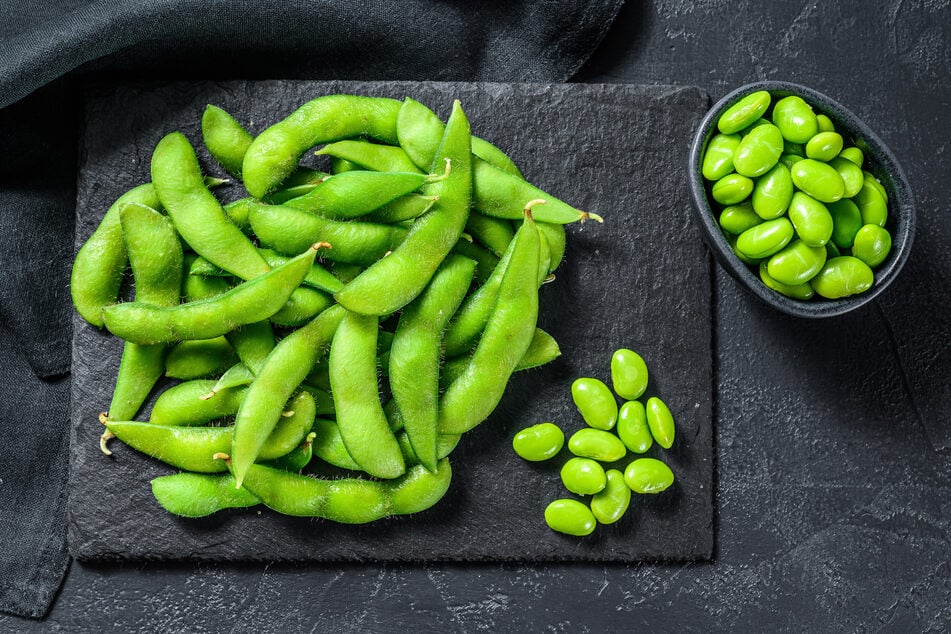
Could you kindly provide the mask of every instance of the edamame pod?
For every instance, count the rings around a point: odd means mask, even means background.
[[[779,251],[791,241],[795,232],[792,224],[785,216],[772,220],[766,221],[744,232],[737,238],[736,247],[739,252],[753,259],[765,258]]]
[[[155,478],[151,482],[151,487],[154,497],[163,508],[174,515],[192,518],[204,517],[225,509],[251,507],[260,503],[258,498],[245,489],[235,489],[233,476],[229,473],[215,475],[184,472]]]
[[[466,232],[496,255],[501,257],[514,237],[514,231],[509,221],[499,219],[473,212],[469,214],[465,227]]]
[[[733,157],[737,147],[740,143],[740,136],[736,134],[717,134],[711,138],[703,157],[702,168],[702,173],[705,179],[712,181],[721,179],[734,171]]]
[[[773,109],[772,118],[773,123],[780,129],[784,138],[793,143],[806,143],[820,131],[817,118],[811,107],[800,97],[792,95],[778,100]]]
[[[430,211],[438,199],[434,196],[426,196],[419,194],[409,194],[393,201],[375,210],[366,216],[365,220],[369,222],[388,224],[396,224],[415,219]]]
[[[833,218],[825,205],[803,192],[797,192],[793,195],[789,208],[789,218],[795,228],[796,233],[805,244],[812,247],[820,247],[825,245],[832,236],[834,225]]]
[[[348,161],[361,169],[379,172],[422,172],[400,147],[356,140],[343,140],[325,146],[316,152],[317,155],[327,155]]]
[[[870,267],[860,259],[850,256],[842,256],[828,260],[820,272],[809,282],[817,294],[828,299],[836,299],[860,293],[870,289],[874,282],[874,275]]]
[[[333,175],[305,195],[286,201],[285,206],[313,213],[329,219],[349,219],[365,215],[401,197],[417,190],[427,181],[426,175],[416,172],[380,172],[357,170]]]
[[[171,348],[165,361],[166,376],[179,379],[188,380],[208,377],[219,374],[238,361],[233,349],[225,337],[221,336],[209,339],[182,341]]]
[[[615,469],[606,471],[606,485],[604,489],[593,496],[590,506],[593,515],[601,524],[611,524],[619,521],[629,507],[631,498],[631,490],[626,483],[622,472]]]
[[[235,415],[247,392],[247,388],[237,387],[218,390],[211,397],[205,398],[213,391],[216,382],[212,380],[194,380],[178,384],[167,389],[158,397],[151,411],[149,422],[157,425],[180,426],[194,426],[203,425],[215,420]]]
[[[216,106],[208,104],[202,116],[201,123],[202,135],[205,145],[212,156],[231,176],[240,179],[242,163],[246,152],[253,140],[253,136],[226,111]]]
[[[276,345],[275,335],[272,327],[268,320],[244,325],[225,335],[240,360],[252,374],[257,373],[263,365],[267,357]]]

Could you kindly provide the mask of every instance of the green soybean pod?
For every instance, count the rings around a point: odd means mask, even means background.
[[[347,160],[331,156],[330,159],[330,169],[331,175],[338,175],[347,172],[359,170],[361,168],[354,163]]]
[[[593,496],[590,505],[593,516],[602,524],[611,524],[619,521],[629,507],[631,498],[631,489],[626,483],[622,472],[612,468],[606,472],[606,485],[604,489]]]
[[[508,245],[514,237],[514,229],[509,221],[483,215],[477,212],[471,212],[468,218],[465,227],[466,232],[496,255],[501,256],[505,251]]]
[[[799,237],[808,246],[817,247],[824,246],[831,238],[834,226],[833,218],[825,205],[803,192],[796,192],[793,196],[789,208],[789,218]]]
[[[235,387],[218,390],[210,398],[202,398],[210,395],[217,381],[211,380],[191,380],[172,386],[160,394],[152,408],[149,422],[156,425],[183,426],[194,426],[203,425],[212,421],[235,415],[247,391],[247,387]]]
[[[833,219],[833,229],[831,240],[840,249],[851,248],[856,234],[863,224],[860,210],[852,200],[845,198],[828,205],[827,208]]]
[[[752,203],[747,202],[739,205],[734,205],[724,208],[720,215],[719,220],[720,227],[726,232],[734,235],[738,235],[747,230],[761,223],[763,219],[755,212]]]
[[[384,224],[397,224],[420,217],[432,209],[438,199],[436,196],[426,196],[419,194],[410,194],[398,198],[368,214],[364,219],[369,222]]]
[[[591,534],[597,526],[597,522],[591,510],[585,505],[577,500],[567,498],[555,500],[546,507],[544,514],[546,523],[552,530],[574,536],[586,536]]]
[[[645,391],[649,378],[647,365],[641,356],[632,350],[622,348],[615,351],[612,356],[611,363],[611,374],[614,391],[621,397],[627,400],[633,400],[639,398]]]
[[[560,473],[563,484],[569,491],[581,495],[595,494],[605,488],[606,478],[603,467],[597,461],[587,458],[575,457],[568,460],[563,466]]]
[[[826,260],[826,250],[824,246],[818,247],[813,247],[806,244],[801,240],[795,240],[782,250],[772,256],[768,261],[767,268],[770,277],[783,284],[793,287],[806,283],[821,270]]]
[[[749,177],[734,173],[726,176],[717,181],[711,189],[711,194],[716,201],[724,205],[734,205],[743,202],[752,193],[754,185],[753,181]]]
[[[574,381],[571,387],[572,399],[587,424],[595,429],[610,430],[616,425],[618,410],[616,399],[607,386],[600,380],[593,378],[579,378]]]
[[[645,407],[640,401],[628,401],[621,406],[619,413],[617,425],[617,433],[620,439],[627,448],[634,453],[643,454],[649,450],[654,441],[648,425]]]
[[[547,422],[528,427],[519,431],[513,438],[512,445],[516,454],[526,460],[534,462],[547,460],[555,456],[564,447],[565,437],[561,429],[552,423]]]
[[[874,284],[874,275],[870,267],[860,259],[850,256],[842,256],[828,260],[822,270],[809,282],[817,294],[828,299],[836,299],[864,292]]]
[[[779,129],[771,124],[765,123],[756,127],[745,136],[736,149],[733,159],[734,167],[737,173],[751,178],[761,176],[770,170],[778,161],[783,151],[783,138]]]
[[[794,185],[802,191],[819,201],[825,203],[835,202],[844,196],[844,182],[838,172],[831,166],[822,162],[807,158],[794,164],[790,171]]]
[[[177,516],[193,518],[204,517],[226,509],[251,507],[261,503],[258,498],[245,489],[236,489],[233,476],[229,473],[217,475],[182,472],[175,474],[158,477],[151,481],[151,489],[156,500],[165,510]]]
[[[785,216],[776,219],[766,221],[742,233],[737,239],[736,247],[738,251],[750,258],[755,259],[765,258],[779,251],[791,241],[795,232],[792,224]]]
[[[794,190],[789,170],[783,163],[777,163],[755,183],[752,195],[752,208],[756,215],[765,220],[773,219],[782,216],[788,208],[792,199]]]
[[[270,317],[270,321],[277,326],[294,327],[303,325],[334,304],[332,298],[327,294],[312,288],[307,288],[302,286],[293,293],[282,309]]]
[[[761,262],[759,266],[759,273],[761,280],[768,288],[788,297],[800,300],[807,300],[812,298],[815,293],[812,287],[808,282],[792,286],[782,283],[776,280],[769,275],[767,262]],[[831,241],[827,246],[832,245]]]
[[[780,130],[786,140],[795,143],[806,143],[819,132],[819,126],[817,118],[811,107],[800,97],[793,95],[779,100],[774,106],[772,114],[772,121]]]
[[[817,117],[818,128],[820,133],[825,132],[835,132],[835,126],[833,122],[827,115],[823,114],[818,114]]]
[[[236,363],[238,359],[231,345],[223,335],[212,339],[183,341],[171,347],[165,361],[166,376],[184,380],[189,380],[208,377],[221,373]]]
[[[861,168],[864,162],[864,154],[860,148],[854,146],[843,149],[839,156],[851,162],[855,165]]]
[[[870,183],[867,178],[861,190],[853,199],[860,211],[863,225],[873,225],[884,226],[888,218],[886,201],[881,195],[876,187]]]
[[[540,234],[544,239],[548,245],[549,251],[549,268],[547,272],[552,273],[558,268],[564,257],[566,249],[566,233],[563,225],[541,222],[536,223]]]
[[[673,416],[668,407],[662,400],[656,397],[650,397],[645,406],[647,421],[651,434],[657,443],[665,449],[669,449],[672,445],[675,437],[675,425]]]
[[[864,182],[864,178],[861,168],[841,156],[833,157],[829,162],[829,165],[836,169],[843,181],[844,189],[843,198],[853,198],[861,189]]]
[[[347,450],[335,421],[317,418],[312,431],[316,434],[312,444],[314,455],[323,461],[338,468],[358,471],[362,471],[360,465],[352,458]]]
[[[724,111],[718,120],[717,127],[722,134],[733,134],[749,126],[761,117],[767,110],[771,102],[771,94],[767,91],[757,91],[744,97]]]
[[[852,248],[852,256],[856,257],[872,268],[879,266],[887,257],[891,251],[892,241],[891,236],[887,230],[877,225],[870,224],[862,226],[855,236]]]
[[[269,204],[280,205],[292,199],[305,195],[321,184],[333,174],[327,173],[302,166],[298,166],[294,172],[281,184],[281,188],[270,193],[260,200]],[[256,201],[252,196],[249,200]]]
[[[344,220],[365,215],[403,196],[418,190],[427,180],[426,176],[418,172],[378,172],[363,170],[354,170],[331,176],[309,192],[299,197],[288,200],[282,205],[316,214],[329,219]]]
[[[609,432],[591,428],[584,428],[574,433],[568,441],[569,451],[578,457],[587,458],[604,462],[614,462],[623,458],[626,454],[626,447],[618,437]]]
[[[357,169],[370,170],[380,172],[421,172],[401,147],[356,140],[344,140],[326,145],[314,154],[319,155],[328,155],[339,159],[343,159],[357,166]]]
[[[654,494],[662,492],[671,486],[674,481],[674,474],[666,464],[659,460],[652,458],[639,458],[630,463],[624,471],[624,480],[632,491],[642,494]]]
[[[208,104],[202,116],[201,129],[204,143],[212,157],[232,176],[241,179],[241,168],[245,153],[253,140],[253,136],[226,111],[216,106]]]
[[[740,136],[736,134],[718,134],[713,136],[708,144],[702,160],[702,173],[705,179],[712,181],[716,181],[733,172],[733,157],[740,140]]]
[[[824,131],[817,134],[810,139],[806,145],[806,156],[810,159],[826,162],[830,161],[839,155],[843,148],[843,139],[841,135],[833,131]]]

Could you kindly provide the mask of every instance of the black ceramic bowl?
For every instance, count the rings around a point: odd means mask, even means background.
[[[883,291],[896,277],[909,255],[915,228],[915,211],[912,193],[903,171],[891,151],[867,125],[842,105],[825,95],[807,87],[788,82],[764,81],[745,85],[728,94],[714,105],[704,118],[692,142],[689,160],[689,181],[697,219],[706,243],[722,266],[737,280],[758,298],[775,309],[798,317],[819,318],[840,315],[867,303]],[[875,284],[865,293],[834,300],[815,298],[805,301],[789,298],[766,287],[760,279],[758,273],[739,260],[724,237],[718,225],[718,218],[710,204],[709,188],[701,173],[703,155],[709,141],[717,132],[716,123],[723,112],[744,96],[763,89],[774,95],[773,101],[792,94],[799,95],[818,113],[823,113],[830,117],[848,145],[858,145],[863,151],[867,161],[863,167],[879,179],[888,193],[888,219],[885,227],[893,238],[892,250],[886,260],[874,270]]]

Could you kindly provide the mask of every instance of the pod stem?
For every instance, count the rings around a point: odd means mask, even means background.
[[[109,440],[115,437],[114,433],[107,429],[106,431],[101,434],[99,441],[99,447],[102,453],[107,456],[112,456],[113,454],[107,445]]]
[[[424,182],[428,184],[440,182],[448,178],[452,170],[451,158],[445,157],[445,168],[444,173],[440,175],[436,175],[430,174],[425,177]]]

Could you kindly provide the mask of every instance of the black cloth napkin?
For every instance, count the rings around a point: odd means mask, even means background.
[[[623,1],[545,0],[494,0],[489,2],[368,0],[257,0],[83,1],[7,0],[0,9],[0,203],[0,265],[4,274],[0,278],[0,421],[6,438],[0,448],[0,611],[40,618],[48,609],[67,567],[64,508],[67,449],[70,312],[68,277],[71,262],[78,128],[77,86],[92,78],[284,78],[417,79],[503,81],[562,81],[573,75],[601,40]]]

